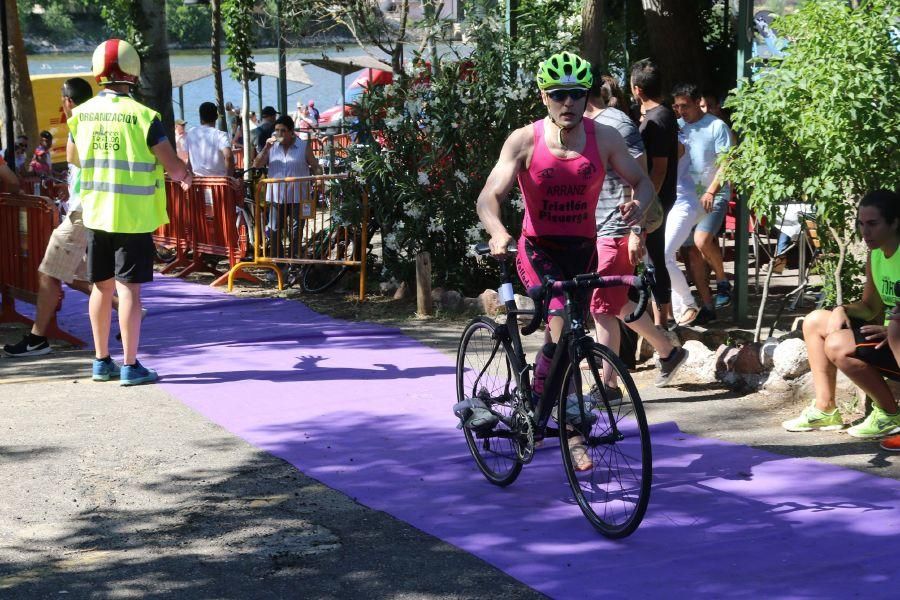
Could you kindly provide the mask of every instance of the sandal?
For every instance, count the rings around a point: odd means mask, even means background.
[[[676,323],[680,326],[688,326],[694,322],[697,318],[699,314],[699,309],[695,307],[687,307],[678,319]]]
[[[593,468],[593,463],[591,459],[583,437],[578,434],[568,438],[568,446],[573,466],[576,471],[586,471]]]

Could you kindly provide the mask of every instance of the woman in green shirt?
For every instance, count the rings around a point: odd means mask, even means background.
[[[893,290],[900,277],[900,195],[886,190],[877,190],[866,195],[859,204],[857,222],[861,235],[869,250],[866,267],[866,280],[861,300],[829,310],[818,309],[804,318],[803,329],[815,390],[815,401],[801,415],[782,424],[787,431],[843,430],[843,420],[835,404],[836,375],[838,368],[873,400],[872,411],[864,421],[847,429],[849,435],[861,438],[879,438],[900,432],[900,409],[883,377],[900,380],[900,368],[888,341],[888,316],[898,301]]]

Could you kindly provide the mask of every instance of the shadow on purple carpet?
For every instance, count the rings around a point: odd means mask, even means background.
[[[381,510],[484,559],[528,585],[556,598],[624,596],[635,598],[797,598],[896,597],[898,576],[894,563],[900,543],[900,482],[808,460],[789,458],[738,445],[682,434],[672,422],[653,425],[654,483],[648,514],[636,534],[618,543],[604,539],[591,528],[570,496],[556,443],[541,449],[512,486],[503,489],[490,485],[476,469],[450,409],[455,400],[453,359],[402,335],[398,329],[333,320],[290,300],[237,299],[207,287],[161,277],[144,291],[150,315],[143,327],[143,362],[159,370],[165,390],[224,428],[371,508]],[[60,321],[79,335],[90,337],[84,299],[70,292]]]

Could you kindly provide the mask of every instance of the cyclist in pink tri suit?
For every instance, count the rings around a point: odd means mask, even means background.
[[[500,205],[517,181],[525,201],[525,213],[521,237],[518,241],[517,266],[519,276],[526,288],[541,284],[546,275],[560,280],[596,270],[596,207],[607,168],[611,168],[633,187],[635,199],[621,204],[619,209],[627,225],[638,225],[654,194],[653,184],[630,154],[624,141],[615,129],[583,119],[587,94],[593,80],[589,63],[574,54],[562,51],[541,63],[536,77],[542,100],[548,111],[547,117],[514,131],[505,142],[499,158],[478,198],[477,213],[490,238],[489,243],[492,255],[503,256],[513,239],[501,221]],[[563,327],[563,297],[556,296],[551,299],[544,345],[535,362],[533,389],[539,395]],[[586,470],[593,467],[582,436],[569,434],[568,445],[576,470]],[[489,410],[474,409],[467,426],[476,427],[495,418]]]
[[[527,287],[541,284],[545,274],[560,279],[591,271],[596,263],[596,230],[595,211],[607,166],[613,169],[634,188],[634,199],[619,206],[624,219],[630,224],[640,224],[644,207],[649,206],[654,193],[652,183],[630,154],[622,138],[615,129],[583,119],[587,92],[593,80],[588,62],[571,53],[561,52],[541,63],[537,80],[548,116],[513,132],[505,142],[498,160],[477,200],[477,212],[490,238],[489,244],[493,255],[502,256],[513,239],[500,219],[500,205],[517,181],[525,201],[525,213],[521,237],[518,241],[517,268],[523,284]],[[561,335],[563,298],[555,296],[550,303],[549,341],[556,342]]]

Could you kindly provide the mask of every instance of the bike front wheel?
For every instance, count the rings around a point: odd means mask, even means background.
[[[465,438],[469,449],[479,469],[490,482],[499,486],[509,485],[516,479],[523,467],[517,452],[519,442],[518,433],[510,429],[516,421],[514,417],[517,383],[508,349],[497,336],[498,324],[490,319],[481,317],[475,319],[468,324],[461,339],[457,359],[457,402],[463,402],[475,398],[487,406],[500,420],[488,430],[474,430],[463,426]]]
[[[623,538],[634,532],[642,521],[649,501],[652,478],[652,459],[649,429],[640,397],[628,370],[617,355],[603,345],[591,344],[585,357],[577,364],[570,364],[565,374],[564,384],[556,410],[559,414],[561,450],[568,480],[576,500],[584,515],[599,532],[610,538]]]
[[[311,250],[309,258],[336,261],[354,260],[357,248],[356,241],[347,227],[336,227],[316,235],[310,245]],[[309,293],[321,293],[336,284],[351,267],[336,262],[330,264],[324,263],[304,265],[301,276],[301,285],[303,290]]]

